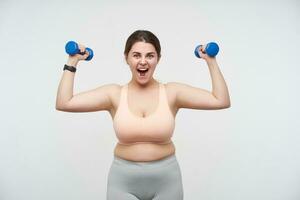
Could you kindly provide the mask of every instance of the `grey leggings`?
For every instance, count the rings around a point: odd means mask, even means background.
[[[153,161],[147,162],[138,162],[126,160],[119,157],[115,156],[109,171],[107,185],[107,200],[183,200],[183,187],[180,167],[177,161],[175,154],[167,157],[160,160]]]

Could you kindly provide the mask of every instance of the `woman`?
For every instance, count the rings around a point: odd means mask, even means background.
[[[92,90],[73,95],[74,72],[65,69],[58,90],[56,104],[56,110],[71,112],[88,112],[105,110],[111,114],[116,135],[119,141],[114,150],[114,159],[109,172],[107,187],[107,200],[134,200],[138,199],[169,200],[183,200],[183,188],[180,168],[175,155],[175,147],[171,139],[175,125],[175,117],[179,108],[204,109],[222,109],[230,107],[230,100],[226,84],[217,64],[216,58],[207,56],[202,48],[199,53],[206,62],[210,70],[213,86],[213,92],[176,82],[161,83],[152,77],[161,56],[161,49],[159,40],[152,32],[144,30],[137,30],[128,37],[125,47],[124,55],[132,73],[132,79],[125,85],[111,84],[104,85]],[[88,58],[88,53],[83,45],[79,45],[84,55],[69,56],[67,64],[75,69],[79,61]]]

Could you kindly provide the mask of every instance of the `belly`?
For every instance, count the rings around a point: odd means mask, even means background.
[[[127,145],[123,145],[118,143],[117,144],[114,150],[114,154],[119,157],[127,160],[139,162],[144,162],[158,160],[173,154],[175,153],[175,147],[172,141],[171,143],[165,144],[145,143]]]

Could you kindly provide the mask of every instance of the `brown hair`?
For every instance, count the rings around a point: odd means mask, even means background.
[[[133,45],[137,42],[143,42],[150,43],[154,46],[159,58],[161,57],[161,48],[160,43],[158,39],[152,32],[145,30],[137,30],[131,34],[128,38],[126,42],[124,53],[127,58],[129,52]]]

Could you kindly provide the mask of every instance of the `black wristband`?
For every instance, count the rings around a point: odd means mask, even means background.
[[[76,68],[72,66],[69,66],[65,64],[63,70],[68,70],[72,72],[76,72]]]

